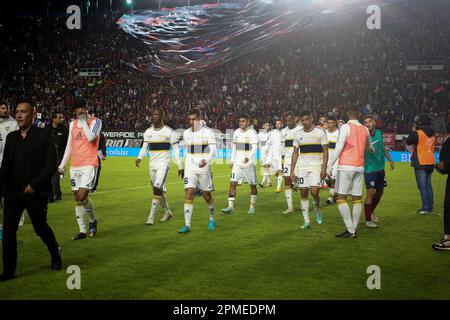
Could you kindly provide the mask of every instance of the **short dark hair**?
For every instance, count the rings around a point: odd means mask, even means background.
[[[245,119],[250,120],[250,116],[248,114],[244,113],[242,114],[240,114],[238,119],[242,119],[241,118]]]
[[[77,98],[73,101],[72,106],[73,109],[78,108],[84,107],[87,108],[87,101],[85,99],[81,98]]]
[[[289,116],[291,116],[295,118],[295,116],[293,112],[292,111],[289,111],[285,112],[284,116],[285,118]]]
[[[17,102],[16,107],[20,104],[29,104],[32,108],[33,112],[34,110],[34,105],[32,101],[28,99],[19,99]]]
[[[197,117],[201,117],[201,112],[199,108],[193,108],[189,110],[187,115],[189,116],[192,115],[196,115]]]
[[[3,105],[8,106],[8,104],[4,101],[0,101],[0,106]]]
[[[336,117],[333,115],[330,115],[326,118],[328,119],[326,120],[337,121]]]
[[[152,112],[157,111],[161,113],[162,117],[163,120],[166,116],[166,113],[164,109],[160,107],[156,107],[158,108],[154,108],[152,111]]]
[[[350,113],[355,114],[353,115],[358,115],[359,117],[359,114],[360,110],[358,106],[351,106],[347,108],[347,112]]]
[[[307,116],[311,116],[311,115],[310,111],[304,110],[305,111],[301,111],[299,115],[300,118]]]
[[[363,117],[363,121],[367,119],[371,119],[374,120],[374,117],[371,115],[367,115]]]

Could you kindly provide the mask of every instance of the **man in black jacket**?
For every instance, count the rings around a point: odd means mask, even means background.
[[[447,138],[441,150],[439,158],[439,164],[435,165],[438,172],[449,175],[447,178],[445,194],[444,205],[444,239],[437,243],[433,244],[433,249],[438,250],[450,250],[450,174],[450,138]]]
[[[68,138],[68,130],[64,123],[64,116],[60,113],[54,113],[52,116],[52,120],[48,127],[48,128],[52,133],[54,137],[56,142],[58,159],[58,163],[61,161],[64,154]],[[60,186],[60,175],[57,170],[52,176],[52,191],[53,191],[50,195],[49,200],[50,202],[62,200],[62,194]]]
[[[0,276],[0,281],[5,281],[15,278],[15,273],[17,261],[17,249],[16,234],[20,217],[26,208],[36,233],[46,245],[51,255],[51,270],[61,270],[62,265],[60,250],[53,232],[47,223],[47,210],[48,198],[51,191],[51,176],[57,169],[57,160],[56,147],[52,134],[47,130],[33,126],[33,121],[35,114],[33,107],[30,102],[22,102],[17,105],[15,115],[20,129],[9,134],[6,141],[3,160],[0,172],[0,186],[1,194],[4,198],[4,227],[2,245],[3,243],[3,272]]]

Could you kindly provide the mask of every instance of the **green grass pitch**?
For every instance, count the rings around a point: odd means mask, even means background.
[[[81,290],[68,290],[65,284],[69,275],[65,271],[51,272],[49,268],[50,260],[46,249],[34,232],[28,216],[26,225],[18,231],[18,238],[25,241],[19,245],[17,279],[0,284],[0,299],[404,299],[449,299],[450,293],[449,254],[432,251],[431,244],[442,237],[442,210],[445,185],[445,177],[433,174],[436,214],[429,216],[418,216],[415,212],[421,204],[412,169],[406,164],[398,164],[394,171],[387,170],[388,187],[376,213],[380,219],[380,228],[375,230],[364,228],[362,215],[358,239],[336,239],[334,234],[345,229],[336,207],[322,207],[324,222],[321,226],[314,223],[309,231],[299,229],[303,221],[299,209],[299,195],[295,194],[296,213],[288,216],[281,213],[286,207],[284,193],[276,194],[273,188],[259,189],[256,215],[246,214],[249,203],[249,187],[245,185],[238,188],[235,214],[226,216],[219,211],[226,206],[230,170],[227,165],[214,165],[213,170],[216,190],[213,194],[217,210],[217,229],[213,233],[207,230],[208,217],[207,208],[202,198],[195,198],[192,232],[183,236],[176,232],[184,223],[183,205],[184,199],[183,185],[173,166],[168,178],[168,200],[175,217],[164,224],[159,222],[163,212],[159,209],[155,226],[145,226],[151,199],[148,174],[148,160],[144,161],[139,169],[135,167],[133,158],[110,158],[104,162],[98,193],[91,195],[99,222],[99,231],[95,239],[76,241],[70,239],[79,231],[75,218],[73,197],[70,191],[68,177],[63,182],[63,201],[49,205],[49,221],[62,248],[64,267],[77,264],[81,269]],[[381,290],[369,290],[366,285],[369,265],[378,265],[381,269]],[[322,190],[322,203],[327,192]]]

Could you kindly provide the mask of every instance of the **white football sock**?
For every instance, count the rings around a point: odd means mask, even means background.
[[[282,182],[282,178],[281,175],[279,176],[277,176],[277,189],[281,189]]]
[[[191,223],[193,211],[193,203],[186,203],[186,201],[184,205],[185,217],[185,225],[189,227],[191,227]]]
[[[351,214],[350,209],[347,202],[345,201],[338,203],[338,209],[343,219],[345,225],[348,232],[353,233],[355,233],[355,229],[353,225],[353,222]]]
[[[228,207],[234,209],[235,198],[233,197],[229,197],[228,200]]]
[[[78,223],[79,227],[80,233],[87,233],[87,230],[85,218],[86,218],[86,213],[85,209],[83,205],[76,205],[75,207],[76,219]]]
[[[23,226],[25,222],[25,215],[24,212],[21,216],[19,223],[19,226]]]
[[[87,200],[86,205],[85,203],[84,208],[87,214],[89,214],[89,219],[90,223],[93,223],[95,220],[94,208],[92,200],[88,197]]]
[[[161,207],[166,211],[164,212],[170,211],[170,210],[167,199],[163,193],[160,198],[160,203]]]
[[[308,199],[301,199],[301,207],[304,220],[304,222],[309,223],[310,223],[309,214],[309,203]]]
[[[255,208],[257,197],[257,195],[251,195],[250,198],[250,208]]]
[[[161,197],[157,196],[154,196],[154,198],[152,200],[150,212],[150,218],[154,219],[157,209],[157,208],[161,201]]]
[[[292,189],[285,189],[285,197],[287,202],[288,208],[289,209],[293,209],[293,202],[292,193]]]
[[[357,229],[361,214],[362,214],[362,205],[361,200],[360,200],[353,202],[353,208],[352,212],[353,220],[353,225],[356,232],[356,228]]]
[[[315,213],[315,214],[319,214],[320,212],[320,196],[316,197],[318,198],[313,197],[312,201],[313,205],[313,209]]]
[[[214,221],[215,219],[215,204],[213,200],[212,199],[210,203],[208,203],[209,215],[210,221]]]

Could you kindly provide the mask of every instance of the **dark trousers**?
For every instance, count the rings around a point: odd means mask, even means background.
[[[99,165],[97,169],[96,175],[95,182],[94,186],[92,190],[95,191],[97,188],[99,181],[100,174],[101,170],[101,166],[102,162],[100,158],[99,159]]]
[[[444,207],[444,231],[446,235],[450,235],[450,174],[447,178],[445,194]]]
[[[59,255],[59,247],[54,234],[47,222],[47,210],[48,198],[34,195],[28,195],[23,193],[23,191],[9,189],[5,194],[4,203],[3,239],[2,241],[3,249],[3,267],[4,273],[15,274],[17,262],[17,240],[16,235],[20,218],[26,208],[32,224],[36,233],[41,239],[47,247],[50,253],[52,259],[57,259]]]
[[[56,199],[61,199],[62,195],[61,189],[60,186],[60,175],[58,171],[56,171],[52,176],[51,178],[52,184],[53,197]]]

